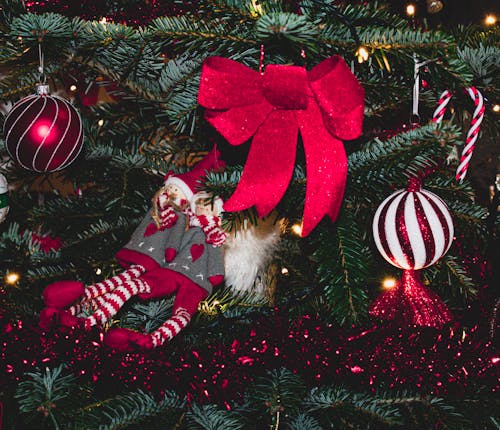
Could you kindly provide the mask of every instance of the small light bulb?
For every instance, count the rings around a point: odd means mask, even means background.
[[[107,21],[106,17],[102,17],[99,21],[100,24],[106,24],[107,22]]]
[[[492,14],[488,14],[485,18],[485,21],[484,21],[486,25],[495,25],[497,21],[497,20],[496,16]]]
[[[369,53],[366,47],[362,46],[360,46],[356,52],[357,60],[358,58],[358,63],[363,63],[363,62],[368,60],[369,56]]]
[[[20,278],[20,276],[18,273],[14,272],[10,272],[6,275],[5,280],[8,284],[13,285],[17,283]]]
[[[74,85],[71,85],[69,89],[71,90],[69,91],[75,92],[77,89],[76,85],[72,84]]]
[[[497,113],[500,112],[500,106],[499,104],[495,104],[492,109],[493,111]]]
[[[384,289],[391,289],[395,287],[396,285],[396,280],[393,278],[387,278],[383,280],[382,285]]]
[[[415,15],[416,9],[415,5],[410,3],[406,7],[406,14],[411,17]]]
[[[101,275],[102,273],[102,272],[101,268],[97,268],[95,271],[95,272],[97,275]]]
[[[281,271],[281,272],[283,275],[287,275],[289,272],[289,270],[285,267],[283,267]]]
[[[102,127],[104,125],[104,121],[105,120],[101,119],[100,120],[99,119],[97,123],[98,125],[98,126]]]
[[[292,232],[297,235],[300,236],[301,236],[302,232],[302,225],[300,224],[294,224],[291,228]]]

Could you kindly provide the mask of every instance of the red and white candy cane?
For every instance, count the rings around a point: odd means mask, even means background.
[[[474,87],[470,87],[466,90],[474,102],[475,109],[471,123],[471,126],[467,133],[466,143],[463,149],[459,165],[456,172],[456,180],[462,182],[466,176],[473,150],[479,133],[481,122],[483,121],[485,108],[482,94]],[[433,122],[440,123],[442,120],[448,104],[451,99],[452,94],[449,90],[445,90],[441,95],[438,105],[433,115]]]

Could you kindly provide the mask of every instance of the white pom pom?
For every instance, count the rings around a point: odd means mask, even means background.
[[[276,217],[272,215],[265,219],[259,219],[256,226],[247,221],[229,234],[225,244],[225,283],[234,291],[238,293],[250,292],[264,295],[266,285],[263,276],[278,247],[281,225],[281,221],[276,221]]]

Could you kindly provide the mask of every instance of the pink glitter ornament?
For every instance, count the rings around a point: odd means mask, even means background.
[[[7,149],[11,157],[24,168],[38,172],[49,172],[63,169],[73,162],[82,149],[83,135],[82,121],[76,109],[67,101],[59,97],[49,95],[49,85],[38,85],[37,94],[26,97],[17,102],[7,116],[4,125],[4,133]]]
[[[451,320],[451,314],[440,298],[420,281],[417,271],[433,264],[447,252],[453,240],[453,222],[447,206],[438,196],[421,188],[420,179],[411,178],[407,190],[398,190],[387,198],[377,209],[373,222],[373,234],[376,245],[380,253],[389,263],[403,270],[402,280],[393,288],[382,293],[371,306],[370,313],[382,319],[390,320],[399,319],[404,323],[425,326],[439,327]]]

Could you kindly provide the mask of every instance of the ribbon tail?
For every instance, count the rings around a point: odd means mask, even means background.
[[[277,110],[272,112],[254,136],[246,163],[239,183],[234,193],[224,205],[224,210],[231,212],[243,210],[255,205],[259,217],[265,217],[272,211],[284,195],[292,176],[295,162],[298,127],[294,113],[289,110]]]
[[[250,139],[264,122],[269,114],[273,111],[273,107],[265,99],[258,103],[229,109],[224,111],[212,110],[207,109],[205,112],[205,119],[232,145],[239,145]]]
[[[320,109],[316,102],[310,99],[307,109],[296,113],[302,137],[306,160],[306,170],[307,178],[302,230],[302,236],[305,237],[312,231],[325,215],[328,215],[334,222],[338,214],[343,198],[347,175],[347,157],[342,142],[332,136],[325,127]]]

